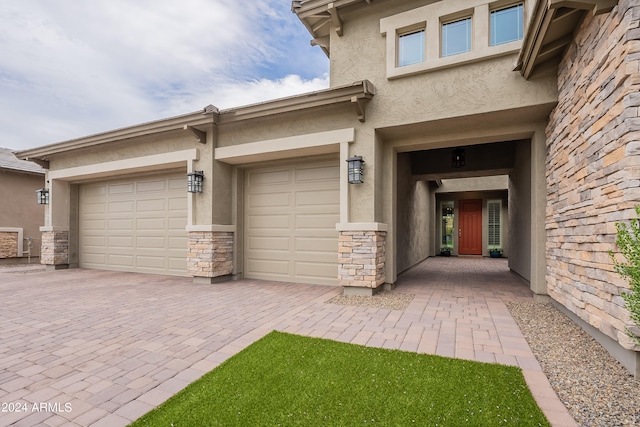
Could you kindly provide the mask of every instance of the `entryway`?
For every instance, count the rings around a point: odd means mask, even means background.
[[[459,200],[459,206],[460,216],[458,233],[459,251],[459,255],[482,255],[482,200],[476,199],[471,200]]]

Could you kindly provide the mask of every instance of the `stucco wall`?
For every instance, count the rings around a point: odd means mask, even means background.
[[[409,153],[398,153],[397,203],[397,222],[398,236],[397,240],[398,250],[398,271],[401,272],[423,260],[429,256],[430,240],[434,237],[429,234],[429,218],[433,213],[433,207],[430,202],[430,195],[431,191],[428,182],[414,180],[411,174]]]
[[[23,228],[23,238],[33,238],[33,244],[31,252],[33,256],[38,256],[40,251],[40,234],[39,227],[43,225],[44,221],[44,209],[43,205],[38,205],[36,201],[36,190],[44,187],[44,175],[33,175],[4,171],[0,171],[0,199],[3,203],[0,213],[0,227],[17,228]],[[23,250],[27,251],[27,244],[25,240]]]
[[[531,281],[531,258],[532,202],[531,188],[532,184],[531,175],[531,141],[520,141],[516,147],[515,167],[509,177],[509,262],[509,268],[527,280]]]
[[[547,131],[548,148],[547,153],[547,281],[549,294],[581,319],[627,348],[632,346],[624,331],[625,325],[629,318],[620,294],[629,286],[614,271],[607,251],[615,249],[615,223],[634,216],[633,207],[640,203],[640,120],[638,112],[640,105],[640,34],[639,30],[640,6],[636,1],[622,0],[612,12],[597,17],[587,16],[575,35],[575,40],[565,54],[559,68],[559,103],[551,116]]]

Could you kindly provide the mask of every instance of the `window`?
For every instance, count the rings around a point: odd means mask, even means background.
[[[464,19],[442,24],[442,56],[445,57],[467,52],[471,50],[471,44],[472,22],[470,17]]]
[[[453,248],[454,211],[454,202],[442,202],[442,233],[441,248]]]
[[[500,200],[491,200],[487,202],[488,216],[488,248],[499,248],[501,245],[501,214],[502,204]]]
[[[523,3],[492,11],[490,17],[490,45],[493,46],[523,39]]]
[[[420,30],[398,36],[398,65],[400,67],[414,64],[424,62],[425,56],[425,30]]]

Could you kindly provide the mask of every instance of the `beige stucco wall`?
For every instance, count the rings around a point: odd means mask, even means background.
[[[433,237],[430,233],[429,220],[434,208],[431,203],[431,196],[432,191],[428,182],[424,181],[415,181],[410,173],[409,160],[409,153],[401,153],[398,157],[397,203],[398,257],[398,271],[402,272],[429,256],[431,241]]]
[[[503,125],[508,126],[521,120],[538,120],[548,114],[557,99],[556,76],[552,73],[542,74],[529,82],[512,70],[517,57],[517,50],[504,56],[487,59],[480,59],[468,64],[392,79],[387,79],[386,64],[387,52],[386,37],[396,37],[392,34],[381,35],[380,20],[432,2],[418,1],[386,2],[373,3],[351,13],[343,12],[344,36],[339,36],[331,31],[331,86],[337,86],[363,79],[369,79],[376,87],[376,95],[367,106],[367,121],[358,130],[356,142],[350,148],[352,152],[363,156],[367,162],[368,174],[376,177],[377,185],[368,180],[350,199],[351,211],[355,213],[351,221],[364,222],[389,222],[384,212],[386,200],[381,191],[389,180],[390,168],[382,165],[385,161],[385,145],[403,138],[406,144],[410,140],[421,148],[427,147],[426,139],[435,131],[440,132],[440,147],[453,145],[461,133],[484,127],[490,119],[496,129],[494,138],[486,137],[485,142],[508,140],[496,130]],[[451,128],[452,132],[447,143],[447,131],[435,123],[460,118],[458,125]],[[464,1],[448,1],[455,6],[466,9]],[[386,128],[394,128],[392,138],[384,132]],[[531,137],[530,132],[518,136]],[[520,110],[517,117],[511,113]]]
[[[36,190],[44,187],[44,175],[35,175],[6,171],[0,171],[0,200],[4,201],[0,212],[0,228],[23,228],[23,238],[33,238],[31,254],[38,257],[40,251],[40,234],[39,227],[43,225],[44,217],[44,207],[36,203]],[[23,252],[27,250],[27,243],[24,242]]]
[[[633,347],[624,329],[630,318],[620,294],[630,286],[614,270],[608,251],[617,252],[615,224],[635,216],[634,206],[640,204],[640,137],[638,111],[640,107],[640,34],[637,29],[640,7],[636,1],[622,0],[612,12],[596,17],[587,16],[575,35],[575,41],[566,52],[559,67],[559,104],[552,114],[547,131],[548,143],[546,189],[548,200],[547,221],[547,279],[549,295],[592,327],[629,349]]]

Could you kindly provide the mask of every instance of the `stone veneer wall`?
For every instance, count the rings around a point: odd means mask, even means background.
[[[339,238],[339,267],[338,274],[341,286],[354,287],[371,288],[375,289],[384,283],[385,279],[385,251],[386,231],[341,231]]]
[[[629,286],[614,272],[608,251],[615,250],[616,222],[624,221],[634,216],[633,206],[640,204],[640,24],[640,4],[629,0],[622,0],[610,13],[594,17],[588,13],[560,63],[558,73],[559,103],[551,115],[547,131],[547,212],[546,216],[547,246],[547,284],[549,295],[583,320],[629,349],[633,347],[624,330],[629,317],[620,293]]]
[[[18,257],[18,232],[0,232],[0,258],[14,258]]]
[[[49,232],[42,232],[41,252],[41,256],[40,260],[41,264],[50,265],[69,265],[69,231],[51,231]]]
[[[233,270],[233,248],[234,232],[189,232],[188,241],[188,251],[187,264],[188,274],[195,277],[213,278],[232,274]]]

